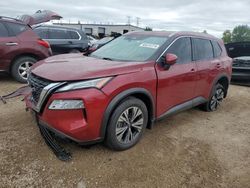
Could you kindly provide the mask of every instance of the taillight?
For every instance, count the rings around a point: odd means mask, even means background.
[[[41,39],[37,39],[39,40],[37,41],[39,45],[40,44],[42,46],[47,47],[45,48],[50,48],[50,44],[48,42]]]

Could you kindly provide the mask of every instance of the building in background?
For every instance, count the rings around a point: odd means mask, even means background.
[[[146,29],[129,24],[123,24],[125,25],[119,24],[113,24],[115,25],[107,24],[87,24],[75,23],[77,24],[71,23],[52,23],[55,25],[59,25],[67,27],[75,28],[79,29],[84,30],[86,34],[100,37],[101,38],[105,36],[111,35],[113,33],[118,33],[123,34],[132,31],[143,31]]]

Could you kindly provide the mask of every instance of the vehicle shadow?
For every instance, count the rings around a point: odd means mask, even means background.
[[[13,82],[14,84],[15,81],[11,76],[10,74],[4,72],[0,72],[0,81],[2,82],[6,81],[9,82]]]

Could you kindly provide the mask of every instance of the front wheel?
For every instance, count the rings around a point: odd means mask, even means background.
[[[210,112],[211,111],[216,111],[222,102],[224,98],[225,94],[225,90],[223,86],[219,83],[215,85],[211,94],[209,101],[208,101],[203,105],[203,109],[206,111]]]
[[[123,102],[116,108],[111,116],[107,130],[106,139],[106,145],[110,148],[115,150],[119,150],[119,151],[128,149],[137,144],[141,137],[146,127],[148,120],[148,113],[146,105],[140,100],[136,98],[129,98]]]

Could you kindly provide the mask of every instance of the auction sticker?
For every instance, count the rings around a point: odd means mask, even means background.
[[[140,47],[150,48],[154,49],[158,49],[159,47],[159,45],[155,44],[147,43],[144,43],[140,44]]]

